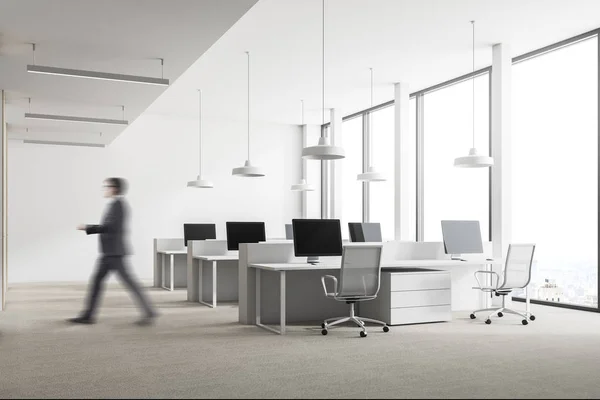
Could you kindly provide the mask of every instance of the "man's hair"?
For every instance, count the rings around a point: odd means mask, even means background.
[[[116,190],[116,194],[119,195],[123,195],[126,193],[127,189],[127,183],[124,178],[110,177],[112,178],[107,178],[106,181],[110,187],[114,187]]]

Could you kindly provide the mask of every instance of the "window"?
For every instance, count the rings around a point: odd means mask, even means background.
[[[532,299],[594,307],[598,307],[598,85],[598,38],[594,37],[516,64],[512,71],[512,142],[511,149],[512,171],[512,243],[536,243],[536,248],[529,292]]]
[[[342,144],[346,155],[344,159],[331,162],[336,162],[336,168],[340,167],[342,169],[341,190],[341,199],[336,199],[336,201],[341,201],[341,223],[342,239],[349,239],[348,222],[362,222],[362,207],[363,203],[362,199],[363,195],[362,188],[363,183],[357,180],[357,175],[362,173],[363,157],[363,131],[362,126],[363,120],[362,116],[343,121],[342,126]]]
[[[306,172],[307,183],[308,183],[314,186],[315,190],[306,192],[307,210],[306,218],[313,219],[317,219],[321,218],[321,162],[307,159],[306,164],[307,167]],[[321,131],[320,126],[319,129],[308,129],[307,134],[307,146],[313,146],[317,144],[320,137]]]
[[[473,82],[475,86],[475,145],[479,154],[489,154],[489,74],[485,74],[438,90],[424,95],[424,120],[423,124],[424,168],[423,174],[424,196],[423,210],[424,220],[423,235],[425,241],[442,241],[441,220],[453,219],[464,220],[480,220],[483,241],[489,240],[490,201],[489,196],[489,168],[457,168],[453,166],[455,158],[467,155],[472,145],[473,107]]]

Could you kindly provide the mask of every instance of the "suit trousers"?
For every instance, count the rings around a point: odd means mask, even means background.
[[[104,255],[99,258],[97,270],[90,283],[91,287],[87,301],[87,307],[83,315],[86,318],[93,318],[96,311],[100,294],[103,288],[103,283],[109,272],[113,271],[117,273],[127,288],[131,290],[136,300],[144,311],[146,316],[153,316],[154,313],[148,300],[137,283],[133,279],[124,263],[124,256],[114,256]]]

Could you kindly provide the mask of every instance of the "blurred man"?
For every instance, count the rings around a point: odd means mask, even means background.
[[[148,325],[152,323],[156,315],[137,283],[132,278],[125,265],[124,258],[130,253],[124,241],[127,230],[125,226],[128,211],[123,196],[126,191],[126,181],[120,178],[109,178],[104,181],[104,197],[109,198],[110,202],[100,225],[79,225],[76,229],[84,231],[88,234],[99,234],[100,249],[101,253],[96,272],[91,283],[91,291],[88,295],[87,308],[79,317],[68,319],[71,323],[90,324],[95,323],[95,313],[100,293],[103,287],[103,282],[109,272],[114,271],[119,275],[125,285],[131,290],[144,311],[144,317],[136,323],[140,325]]]

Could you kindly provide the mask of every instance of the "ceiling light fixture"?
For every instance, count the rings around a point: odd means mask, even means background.
[[[199,173],[197,179],[194,181],[189,181],[187,184],[188,187],[203,188],[213,188],[214,185],[211,181],[202,179],[202,132],[201,128],[202,124],[201,125],[202,119],[202,99],[201,90],[198,90],[199,98]]]
[[[329,138],[324,136],[324,130],[322,129],[318,145],[304,148],[302,151],[302,157],[307,159],[326,160],[335,160],[345,158],[345,153],[343,148],[341,147],[330,145]],[[322,0],[322,124],[325,125],[325,43],[325,0]]]
[[[161,64],[161,78],[148,77],[142,76],[121,74],[84,70],[47,66],[35,65],[35,44],[33,44],[33,64],[27,64],[27,72],[32,73],[83,78],[125,82],[145,84],[164,86],[169,86],[169,80],[163,78],[164,70],[164,59],[160,58]]]
[[[370,143],[368,149],[370,154],[369,161],[371,165],[368,167],[367,171],[357,175],[357,180],[367,182],[387,181],[384,174],[380,172],[377,172],[373,166],[373,159],[372,155],[373,143],[373,136],[372,121],[373,115],[371,112],[368,117],[369,119],[369,129]],[[371,94],[371,107],[373,107],[373,70],[374,69],[370,68]]]
[[[236,176],[247,177],[260,177],[265,176],[264,172],[258,167],[252,166],[250,159],[250,54],[247,50],[246,52],[248,60],[248,125],[247,129],[248,133],[248,155],[246,160],[244,166],[232,169],[232,175]]]
[[[101,118],[85,117],[73,116],[61,115],[47,114],[31,113],[31,98],[29,98],[29,112],[24,114],[24,118],[29,119],[42,120],[55,121],[68,122],[91,123],[101,124],[124,125],[128,125],[128,121],[124,119],[124,110],[125,106],[122,106],[123,118],[122,120]]]
[[[305,178],[305,175],[306,167],[303,160],[302,173],[303,176],[299,184],[295,184],[291,185],[291,190],[294,191],[314,191],[315,189],[313,185],[308,184]],[[304,102],[305,101],[301,100],[302,108],[302,115],[301,124],[304,131],[305,131],[307,127],[306,126],[304,122]],[[305,135],[305,133],[302,134]]]
[[[468,155],[463,157],[459,157],[454,160],[454,166],[464,168],[474,168],[491,167],[494,163],[493,158],[486,155],[479,155],[475,146],[475,75],[472,78],[472,135],[473,139],[471,148]],[[472,35],[473,39],[472,44],[472,57],[473,61],[472,68],[475,73],[475,21],[470,21],[472,25]]]

